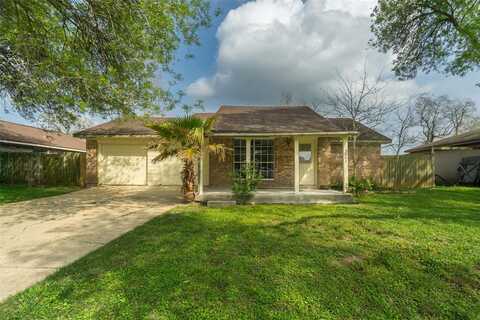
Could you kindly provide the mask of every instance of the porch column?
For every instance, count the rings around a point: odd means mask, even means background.
[[[299,159],[299,141],[298,136],[295,136],[294,139],[294,181],[295,193],[301,192],[300,191],[300,178]]]
[[[436,175],[435,154],[435,150],[433,145],[432,144],[431,151],[431,158],[432,172],[432,176],[433,182],[432,184],[435,188],[436,179]]]
[[[251,138],[247,138],[245,139],[246,153],[246,163],[248,166],[251,162]]]
[[[198,172],[199,180],[199,185],[198,189],[199,191],[199,195],[202,195],[204,191],[204,158],[205,146],[204,148],[205,142],[202,142],[201,148],[200,150],[200,154],[199,173]]]
[[[343,192],[348,192],[349,180],[349,166],[348,147],[348,136],[342,139],[343,145]]]

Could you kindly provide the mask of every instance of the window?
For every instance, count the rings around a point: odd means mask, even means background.
[[[274,166],[273,147],[273,141],[269,139],[260,139],[256,140],[251,140],[251,162],[255,164],[255,166],[261,175],[263,179],[273,179]]]
[[[246,141],[243,139],[234,139],[234,171],[237,172],[245,165],[246,161]]]
[[[274,165],[273,144],[273,140],[269,139],[252,139],[250,142],[250,162],[255,165],[255,166],[264,179],[273,179],[274,175]],[[237,172],[246,164],[247,154],[247,144],[245,139],[234,139],[234,154],[233,167],[235,172]]]
[[[312,159],[312,153],[311,144],[299,144],[299,161],[303,163],[310,163],[311,159]]]

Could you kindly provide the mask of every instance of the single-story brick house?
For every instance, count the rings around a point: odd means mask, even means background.
[[[381,163],[381,145],[392,142],[389,138],[359,123],[357,125],[358,131],[353,131],[352,119],[323,117],[307,106],[221,106],[216,113],[198,113],[198,117],[216,117],[214,129],[208,139],[224,144],[234,151],[228,153],[225,161],[221,161],[216,156],[204,154],[200,163],[201,169],[199,191],[202,192],[204,187],[215,188],[229,187],[231,183],[231,173],[245,163],[254,162],[263,175],[262,188],[290,188],[297,192],[301,189],[320,189],[347,183],[352,164],[351,144],[353,137],[357,136],[357,147],[358,161],[357,174],[362,177],[375,178]],[[90,185],[180,185],[181,164],[176,158],[152,164],[156,151],[146,149],[148,142],[155,138],[155,132],[144,126],[140,120],[114,120],[79,132],[75,135],[86,138],[87,142],[87,173],[86,182]],[[165,118],[155,118],[155,121],[164,121]]]

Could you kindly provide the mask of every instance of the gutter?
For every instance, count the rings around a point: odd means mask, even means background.
[[[263,137],[274,136],[283,136],[281,137],[290,136],[323,136],[327,137],[334,136],[355,136],[360,133],[356,131],[340,131],[338,132],[304,132],[282,133],[252,133],[242,132],[220,133],[212,133],[211,136],[228,137],[252,137],[259,136]]]
[[[108,138],[151,138],[158,137],[158,135],[152,134],[129,134],[127,135],[78,135],[74,137],[76,137],[84,139],[89,139]]]
[[[76,149],[72,148],[68,148],[53,146],[39,144],[27,143],[14,141],[6,140],[0,140],[0,143],[4,143],[17,145],[28,146],[45,148],[50,149],[54,149],[58,150],[69,151],[85,153],[87,151],[85,150]]]
[[[455,145],[451,146],[441,146],[427,147],[419,149],[413,149],[405,150],[405,152],[410,153],[429,152],[431,152],[432,148],[436,151],[443,151],[462,150],[478,150],[475,148],[473,148],[467,145]]]

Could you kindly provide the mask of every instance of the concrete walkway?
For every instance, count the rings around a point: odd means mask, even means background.
[[[0,301],[11,295],[23,290],[41,280],[61,267],[70,263],[116,238],[128,231],[165,212],[181,202],[179,191],[157,187],[97,187],[64,195],[9,204],[0,205]]]

